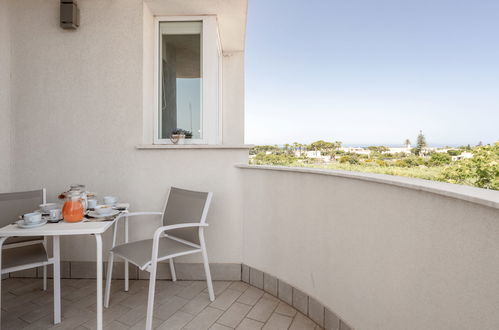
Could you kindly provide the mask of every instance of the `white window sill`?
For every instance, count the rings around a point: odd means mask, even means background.
[[[143,144],[138,146],[137,144],[136,149],[142,150],[161,149],[249,149],[253,147],[253,145],[213,145],[197,144],[199,145],[193,144],[182,144],[184,145],[178,144]]]

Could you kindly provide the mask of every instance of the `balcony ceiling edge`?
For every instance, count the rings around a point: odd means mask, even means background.
[[[245,41],[248,0],[149,0],[144,0],[144,4],[148,7],[153,16],[196,16],[213,15],[217,16],[223,53],[227,53],[244,51]]]

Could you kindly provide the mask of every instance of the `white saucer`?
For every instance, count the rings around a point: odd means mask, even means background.
[[[42,220],[45,221],[49,222],[56,223],[62,220],[63,220],[63,219],[62,215],[59,219],[53,219],[48,216],[42,216]]]
[[[35,228],[40,227],[46,224],[47,222],[46,220],[42,219],[42,220],[40,223],[30,224],[29,225],[24,223],[24,220],[20,220],[16,222],[17,226],[24,229]]]
[[[95,211],[90,211],[86,214],[90,217],[95,218],[103,218],[112,217],[120,213],[120,211],[118,210],[112,210],[110,213],[103,215],[100,214]]]

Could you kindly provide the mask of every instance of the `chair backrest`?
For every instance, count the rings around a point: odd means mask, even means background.
[[[12,223],[17,220],[19,216],[33,211],[39,208],[39,204],[45,203],[45,189],[39,189],[39,190],[19,192],[4,193],[0,193],[0,226],[2,227]]]
[[[164,226],[186,223],[205,223],[212,195],[212,192],[201,192],[181,189],[171,186],[164,212],[163,221]],[[199,245],[198,227],[192,227],[190,228],[177,229],[168,232],[168,236],[173,236]]]

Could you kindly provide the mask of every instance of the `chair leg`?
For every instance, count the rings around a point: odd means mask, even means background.
[[[147,310],[146,325],[145,329],[148,330],[152,330],[153,313],[154,307],[155,284],[156,278],[157,265],[156,263],[152,265],[151,264],[150,273],[149,286],[148,301]]]
[[[43,267],[43,291],[47,291],[47,267],[45,264]]]
[[[127,292],[129,291],[129,262],[125,260],[124,265],[124,291]]]
[[[210,301],[214,301],[215,299],[214,293],[211,276],[208,260],[207,254],[205,249],[202,250],[203,257],[203,261],[206,277]]]
[[[176,275],[174,263],[173,258],[170,258],[169,261],[170,268],[172,280],[174,283],[177,280]]]
[[[204,238],[204,232],[202,226],[199,231],[199,235],[201,250],[205,272],[208,289],[210,301],[214,301],[215,299],[214,293],[211,276],[206,248],[206,246]]]
[[[109,254],[108,263],[108,267],[106,279],[106,285],[104,301],[104,307],[108,308],[109,307],[110,295],[111,282],[112,278],[113,264],[114,255],[112,251]]]

